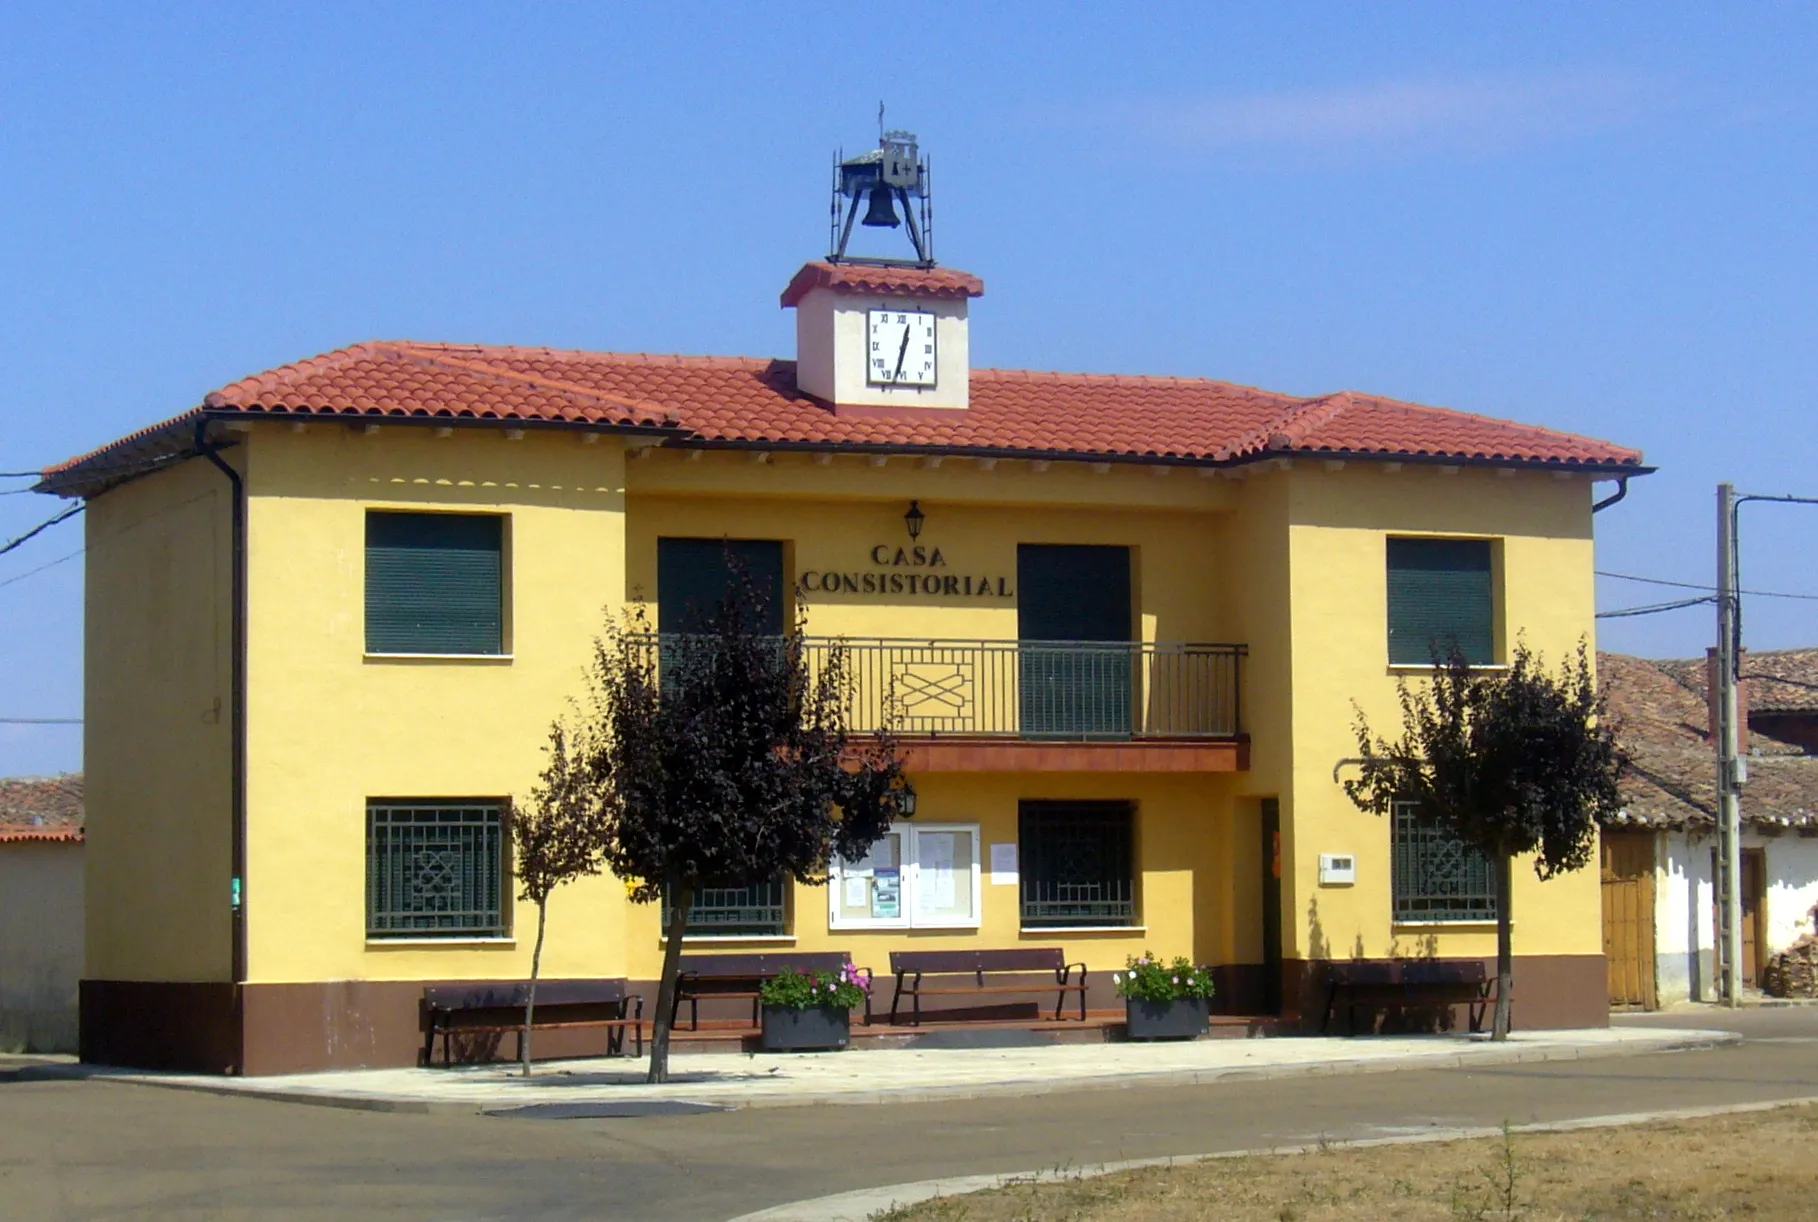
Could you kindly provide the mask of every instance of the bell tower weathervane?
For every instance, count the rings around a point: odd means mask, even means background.
[[[841,263],[928,268],[935,267],[932,240],[932,214],[929,161],[920,154],[915,133],[883,128],[884,106],[879,102],[879,147],[849,159],[836,153],[831,207],[829,263]],[[848,255],[848,248],[856,221],[869,228],[905,228],[915,257],[910,259]],[[859,216],[861,201],[866,209],[861,222]]]

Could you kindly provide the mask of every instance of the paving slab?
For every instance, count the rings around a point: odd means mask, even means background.
[[[503,1113],[559,1105],[578,1114],[634,1114],[657,1102],[743,1109],[835,1104],[857,1105],[1296,1077],[1480,1066],[1667,1052],[1741,1042],[1735,1032],[1687,1028],[1615,1027],[1604,1029],[1517,1033],[1501,1045],[1481,1036],[1455,1035],[1200,1040],[1180,1043],[1111,1043],[1010,1048],[849,1050],[833,1053],[672,1056],[670,1082],[656,1087],[643,1082],[646,1061],[636,1057],[540,1063],[528,1079],[510,1065],[360,1070],[243,1078],[46,1066],[45,1073],[67,1072],[166,1087],[377,1111],[429,1113]]]

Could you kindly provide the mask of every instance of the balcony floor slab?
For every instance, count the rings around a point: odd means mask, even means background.
[[[1193,739],[1154,739],[1108,742],[1067,742],[942,736],[938,738],[903,738],[902,745],[910,772],[1231,772],[1249,769],[1249,739],[1245,738],[1215,740]]]

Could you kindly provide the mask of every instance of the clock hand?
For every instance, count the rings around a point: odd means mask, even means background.
[[[900,381],[901,374],[910,337],[910,328],[905,326],[896,366],[892,378],[893,382]]]

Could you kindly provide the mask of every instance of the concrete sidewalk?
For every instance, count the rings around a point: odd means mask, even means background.
[[[1605,1029],[1519,1033],[1503,1044],[1467,1035],[1219,1040],[1155,1044],[1118,1043],[958,1049],[871,1049],[822,1054],[672,1057],[670,1083],[653,1088],[642,1081],[645,1061],[628,1057],[540,1064],[529,1080],[505,1065],[367,1070],[250,1078],[227,1078],[72,1067],[63,1072],[159,1086],[389,1112],[481,1113],[530,1108],[547,1115],[625,1116],[706,1108],[759,1108],[919,1101],[1305,1076],[1367,1073],[1635,1055],[1737,1043],[1741,1036],[1718,1030],[1617,1027]]]

